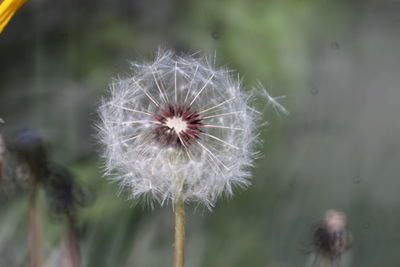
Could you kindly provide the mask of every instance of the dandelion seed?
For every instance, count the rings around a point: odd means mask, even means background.
[[[285,115],[289,115],[290,114],[288,110],[281,104],[280,105],[279,100],[286,98],[286,96],[280,96],[274,97],[264,88],[260,82],[258,82],[258,86],[261,88],[261,96],[267,101],[267,105],[271,105],[272,107],[278,115],[281,113]]]

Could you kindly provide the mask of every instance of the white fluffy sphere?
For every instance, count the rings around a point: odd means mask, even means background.
[[[205,58],[198,58],[190,56],[180,57],[171,52],[160,51],[153,63],[132,63],[132,75],[122,79],[118,78],[110,86],[110,95],[103,102],[99,110],[101,121],[99,125],[99,138],[103,146],[103,158],[105,162],[106,174],[111,175],[124,187],[129,187],[132,197],[144,196],[151,200],[156,200],[162,203],[181,197],[186,201],[199,201],[211,207],[222,193],[232,194],[232,186],[248,186],[249,170],[255,155],[254,146],[257,136],[255,132],[258,113],[250,105],[250,96],[241,90],[240,82],[232,77],[230,71],[222,68],[217,68]]]

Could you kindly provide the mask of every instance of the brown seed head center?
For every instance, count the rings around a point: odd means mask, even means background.
[[[155,140],[161,144],[167,146],[183,147],[187,147],[196,140],[199,139],[199,135],[201,134],[202,119],[197,111],[192,111],[189,106],[181,105],[167,105],[166,107],[161,109],[157,112],[153,114],[155,119],[160,122],[160,126],[156,127],[153,131]]]

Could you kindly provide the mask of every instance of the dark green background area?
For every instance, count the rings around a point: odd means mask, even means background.
[[[93,267],[114,266],[156,267],[172,265],[173,215],[171,206],[144,207],[136,200],[130,200],[127,192],[117,195],[119,185],[110,183],[102,176],[94,125],[97,120],[96,108],[112,77],[129,73],[129,61],[151,59],[158,47],[172,49],[180,53],[202,52],[209,55],[216,54],[217,65],[225,65],[241,73],[246,89],[261,82],[273,96],[287,95],[281,102],[290,112],[289,117],[278,113],[269,105],[263,119],[271,123],[261,133],[263,157],[257,160],[253,173],[252,186],[246,190],[238,190],[231,199],[221,198],[212,212],[198,206],[187,207],[186,267],[278,267],[305,266],[309,256],[304,251],[311,239],[310,228],[331,208],[345,211],[354,240],[353,247],[345,256],[343,267],[396,267],[400,265],[400,197],[399,163],[400,159],[400,1],[388,0],[343,1],[339,0],[290,0],[274,1],[253,0],[211,1],[155,0],[147,1],[63,0],[59,1],[29,0],[13,18],[0,36],[0,117],[6,121],[0,129],[6,139],[10,141],[17,128],[36,127],[45,138],[53,159],[70,169],[86,194],[86,205],[79,212],[79,221],[83,266]],[[19,188],[14,192],[0,189],[0,266],[26,266],[27,197]],[[51,214],[42,191],[40,200],[45,266],[59,266],[59,242],[64,222]]]

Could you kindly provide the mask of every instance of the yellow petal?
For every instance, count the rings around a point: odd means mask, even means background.
[[[6,0],[2,1],[0,0],[0,33],[2,32],[4,28],[7,24],[16,11],[28,0]]]

